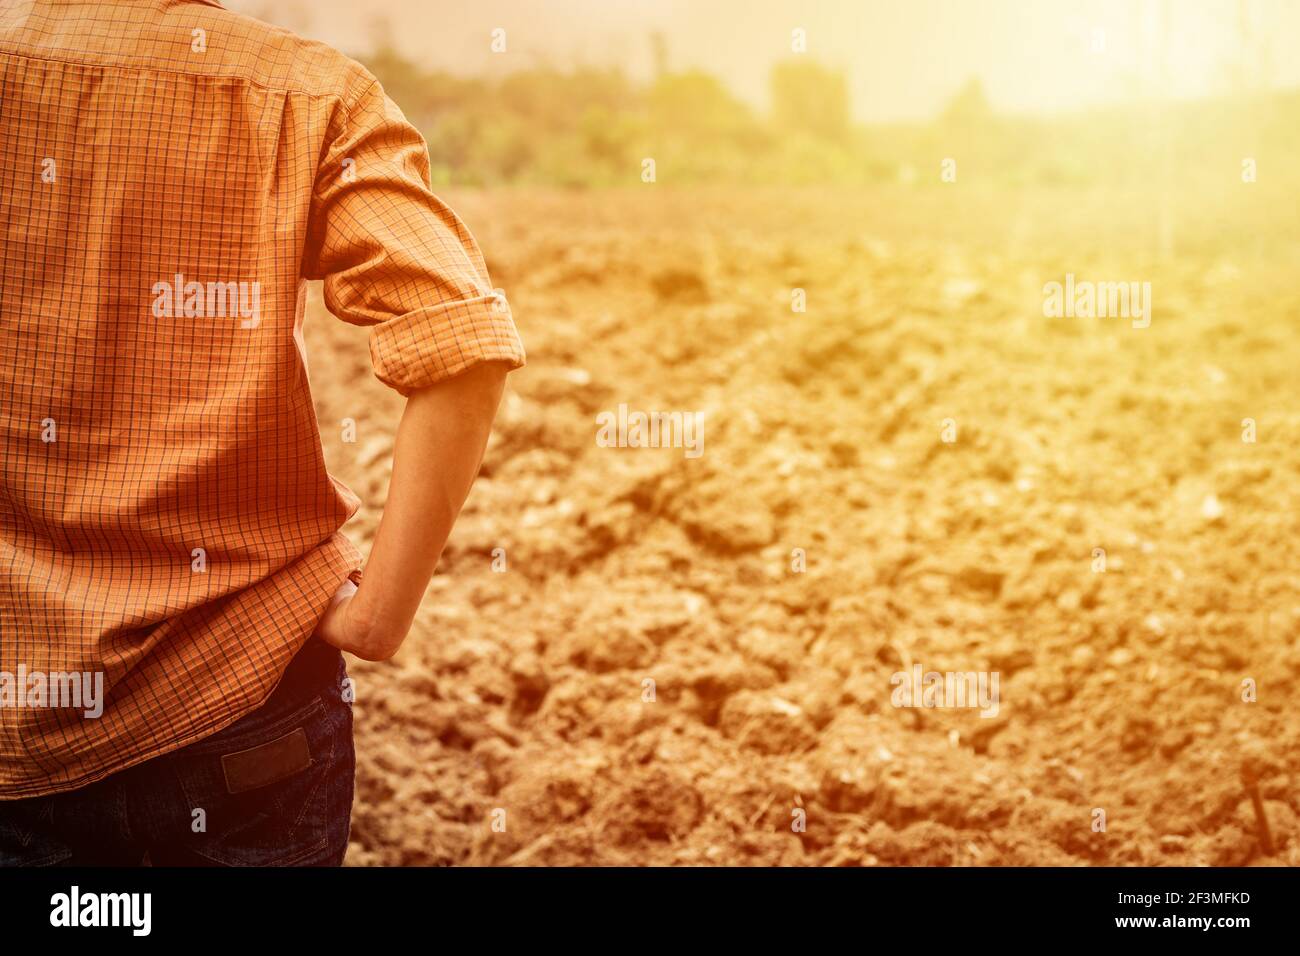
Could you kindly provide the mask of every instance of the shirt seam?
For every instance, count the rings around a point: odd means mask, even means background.
[[[335,99],[344,104],[346,109],[351,110],[360,98],[360,93],[355,94],[351,101],[338,92],[314,92],[302,89],[272,85],[241,74],[232,75],[190,72],[129,63],[106,62],[89,59],[80,59],[75,56],[63,57],[49,56],[0,45],[0,55],[9,56],[55,64],[68,64],[102,70],[118,69],[137,73],[240,82],[268,93],[294,94],[315,99]],[[378,81],[371,77],[361,93],[368,92]]]

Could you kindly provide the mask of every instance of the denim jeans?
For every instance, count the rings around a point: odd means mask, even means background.
[[[146,861],[155,866],[336,866],[342,863],[348,843],[355,771],[351,706],[344,694],[345,668],[340,652],[312,637],[266,704],[214,735],[74,791],[0,803],[0,866],[134,866]]]

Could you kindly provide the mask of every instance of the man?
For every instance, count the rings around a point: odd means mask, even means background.
[[[389,658],[401,645],[480,463],[507,371],[525,362],[514,324],[465,225],[430,192],[427,146],[368,72],[333,50],[223,9],[215,0],[0,0],[0,413],[0,864],[339,864],[346,849],[352,793],[351,713],[340,649],[371,661]],[[379,379],[409,398],[397,434],[389,498],[362,577],[357,549],[338,531],[360,503],[327,473],[306,375],[301,332],[307,279],[323,279],[327,308],[342,320],[371,327],[370,352]]]

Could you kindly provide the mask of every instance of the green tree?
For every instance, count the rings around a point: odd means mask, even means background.
[[[843,140],[849,129],[850,102],[846,77],[842,71],[825,67],[815,62],[800,58],[785,61],[774,66],[770,78],[773,118],[781,129],[804,132],[818,138]]]

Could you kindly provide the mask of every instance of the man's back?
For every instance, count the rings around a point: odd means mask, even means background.
[[[336,52],[200,0],[20,0],[0,7],[0,471],[0,671],[103,676],[103,716],[86,718],[83,708],[0,699],[0,797],[16,797],[78,786],[218,730],[264,699],[340,584],[359,564],[359,552],[338,532],[358,503],[325,469],[302,349],[304,277],[324,277],[329,308],[347,321],[375,326],[370,346],[379,377],[405,394],[485,359],[523,363],[512,322],[492,292],[481,256],[459,219],[430,195],[424,145],[365,70]]]

